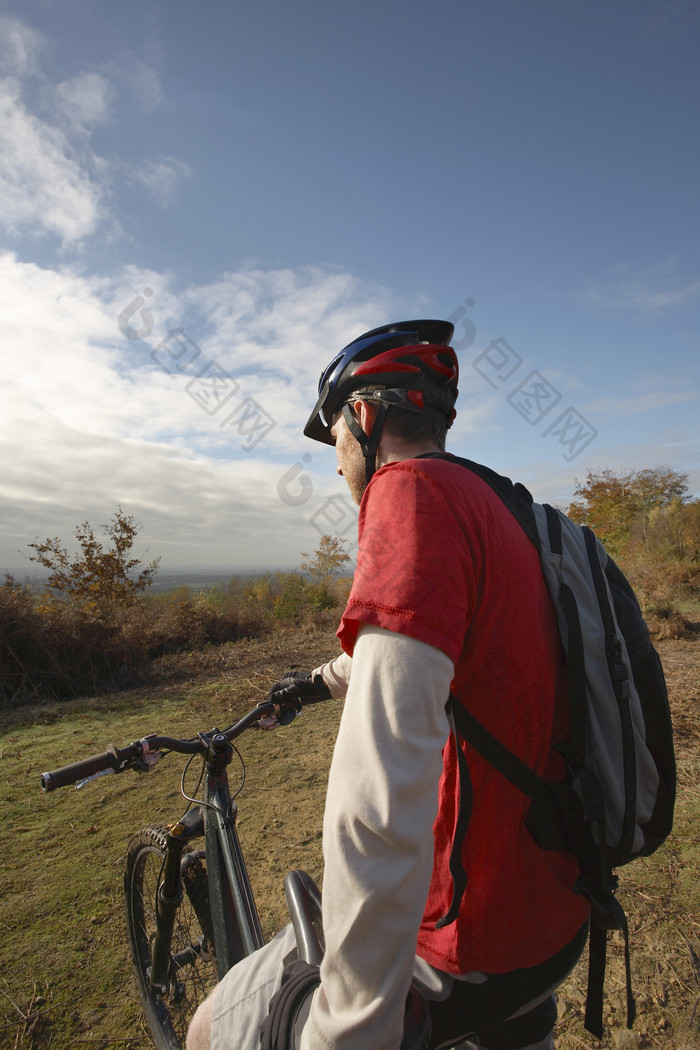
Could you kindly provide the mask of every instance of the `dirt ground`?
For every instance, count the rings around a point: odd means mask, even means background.
[[[623,941],[617,933],[610,935],[604,1018],[605,1038],[599,1043],[582,1028],[587,981],[586,956],[560,991],[557,1042],[559,1048],[612,1047],[621,1050],[650,1047],[678,1050],[700,1047],[700,886],[696,875],[700,862],[700,634],[689,639],[657,641],[669,687],[676,738],[679,785],[674,834],[652,858],[639,860],[620,870],[620,898],[629,920],[634,990],[637,1002],[637,1016],[632,1032],[625,1027]],[[275,901],[275,889],[287,869],[301,862],[320,881],[322,870],[319,813],[339,712],[339,708],[323,705],[309,711],[290,731],[304,737],[304,754],[284,774],[298,785],[280,813],[273,808],[246,830],[245,851],[261,863],[253,862],[255,873],[266,872],[256,892],[259,902]],[[311,659],[320,662],[329,655],[328,639],[321,634],[287,654],[291,662],[307,668]],[[266,742],[272,761],[259,763],[253,776],[274,776],[276,762],[286,766],[286,739],[277,731]],[[283,904],[262,906],[263,922],[276,929],[285,919]],[[256,669],[260,671],[259,653],[251,653]],[[270,652],[270,671],[278,657]],[[257,783],[250,788],[259,796]]]
[[[181,660],[163,659],[160,684],[145,690],[8,714],[0,733],[0,794],[9,849],[0,858],[0,1048],[89,1047],[144,1050],[151,1045],[133,984],[123,930],[120,871],[126,844],[140,826],[172,820],[180,813],[179,779],[181,770],[174,755],[146,777],[111,777],[84,791],[40,794],[39,772],[99,751],[110,741],[121,744],[156,729],[183,735],[230,722],[260,699],[286,668],[312,668],[336,653],[337,646],[330,623],[304,632],[289,629],[271,638],[237,642],[189,655],[185,679]],[[582,1029],[587,975],[585,957],[560,991],[556,1042],[560,1050],[700,1049],[700,722],[700,633],[689,639],[658,642],[667,677],[676,732],[679,783],[674,832],[654,857],[637,861],[620,871],[620,898],[629,920],[637,1019],[632,1032],[625,1028],[623,946],[616,933],[610,938],[603,1041],[595,1040]],[[246,778],[238,798],[240,835],[264,931],[270,936],[288,920],[282,886],[287,871],[302,866],[320,883],[322,876],[321,825],[328,769],[343,707],[340,702],[315,705],[285,730],[249,733],[239,742]],[[89,861],[76,867],[72,850]]]

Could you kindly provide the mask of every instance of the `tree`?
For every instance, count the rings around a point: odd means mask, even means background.
[[[664,466],[616,474],[612,470],[588,471],[584,483],[577,482],[574,492],[577,499],[570,504],[567,514],[577,523],[590,525],[613,555],[617,558],[636,541],[648,546],[650,514],[657,509],[670,506],[674,501],[685,502],[688,476]]]
[[[345,551],[342,539],[325,534],[321,539],[319,547],[311,558],[307,552],[302,552],[302,557],[308,560],[301,564],[301,569],[312,577],[314,582],[322,586],[328,586],[333,576],[339,573],[344,563],[350,561],[349,556]]]
[[[648,545],[661,559],[680,561],[687,560],[697,562],[700,558],[700,500],[684,502],[677,498],[666,506],[654,508],[649,516],[648,530]]]
[[[93,529],[87,521],[77,526],[74,531],[81,553],[72,559],[59,537],[50,538],[41,543],[33,543],[28,546],[36,552],[28,558],[49,570],[48,585],[51,589],[94,610],[115,605],[130,606],[138,595],[150,586],[160,563],[159,557],[143,568],[139,558],[132,556],[132,550],[141,525],[119,507],[108,525],[102,526],[111,542],[107,548],[95,537]]]

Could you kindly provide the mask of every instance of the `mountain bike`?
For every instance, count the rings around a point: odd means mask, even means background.
[[[216,728],[184,740],[152,733],[122,748],[110,745],[106,752],[43,774],[40,782],[45,793],[74,783],[79,787],[103,775],[130,771],[149,772],[163,756],[173,752],[190,756],[180,778],[180,791],[188,804],[182,816],[171,825],[150,825],[135,835],[128,846],[124,876],[126,927],[139,994],[155,1046],[160,1050],[184,1048],[187,1029],[198,1006],[234,964],[264,945],[264,939],[237,831],[237,797],[245,780],[245,766],[234,741],[262,720],[275,714],[275,704],[265,700],[223,731]],[[294,870],[286,876],[284,887],[299,958],[320,965],[324,950],[320,891],[306,871]],[[410,990],[402,1050],[422,1050],[427,1040],[427,1011],[418,991]],[[236,753],[242,766],[241,784],[232,797],[227,769]],[[203,761],[197,785],[189,795],[184,780],[197,756]],[[283,713],[289,721],[296,713],[292,707]]]

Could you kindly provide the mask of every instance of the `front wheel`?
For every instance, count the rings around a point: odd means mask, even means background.
[[[168,845],[166,827],[152,826],[141,831],[130,843],[127,854],[124,886],[128,937],[140,996],[155,1045],[160,1050],[178,1050],[184,1046],[188,1026],[198,1006],[217,984],[218,976],[214,952],[207,877],[202,852],[193,850],[189,843],[183,844],[180,860],[182,898],[177,907],[169,950],[166,987],[155,991],[151,989],[149,979],[155,939],[158,926],[157,903]]]

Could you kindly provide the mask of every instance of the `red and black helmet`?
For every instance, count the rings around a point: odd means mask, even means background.
[[[353,392],[359,393],[364,388],[374,388],[369,396],[386,404],[412,411],[435,408],[446,413],[449,425],[454,417],[454,403],[457,397],[458,364],[455,352],[449,344],[455,328],[450,322],[438,320],[412,320],[384,326],[363,334],[341,350],[321,374],[318,400],[304,428],[305,436],[330,444],[334,443],[330,431],[334,414],[339,411]]]

